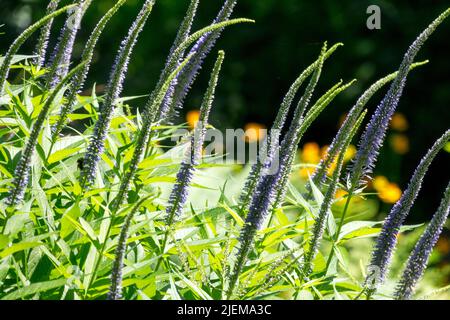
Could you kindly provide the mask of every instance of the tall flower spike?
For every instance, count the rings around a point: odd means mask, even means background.
[[[320,162],[312,177],[314,184],[318,185],[324,182],[328,171],[331,165],[339,153],[342,152],[343,144],[345,140],[365,106],[373,96],[376,93],[385,85],[396,78],[399,72],[395,72],[379,80],[372,85],[363,93],[349,112],[344,122],[332,142],[327,151],[326,157]],[[429,62],[428,59],[427,61],[411,64],[410,71]]]
[[[221,28],[205,34],[199,39],[190,51],[189,54],[195,54],[195,55],[190,63],[177,78],[177,84],[174,88],[173,94],[170,100],[167,104],[163,104],[158,113],[158,120],[164,120],[177,112],[178,109],[182,107],[183,102],[196,78],[198,73],[202,66],[204,60],[215,44],[222,32],[223,28]],[[216,24],[222,22],[227,21],[231,15],[238,0],[226,0],[217,16],[211,24]]]
[[[257,230],[261,228],[268,214],[270,207],[272,206],[281,176],[280,175],[285,162],[289,157],[288,153],[295,152],[292,150],[298,146],[293,144],[297,141],[298,128],[302,123],[302,117],[307,105],[308,105],[314,89],[319,79],[324,60],[324,56],[326,51],[326,42],[322,49],[318,65],[315,70],[307,87],[295,111],[295,115],[289,130],[284,139],[280,148],[280,160],[275,173],[268,172],[272,169],[273,162],[279,160],[275,158],[275,149],[273,154],[268,155],[263,168],[262,173],[251,201],[248,214],[246,218],[245,224],[240,233],[239,244],[239,248],[236,254],[233,270],[230,274],[227,291],[228,298],[232,297],[236,285],[241,271],[245,264],[248,255],[251,250]]]
[[[389,90],[377,108],[360,140],[357,153],[352,165],[350,176],[350,180],[353,186],[357,186],[358,183],[361,183],[361,179],[370,176],[377,159],[379,151],[384,141],[389,122],[396,109],[403,91],[408,73],[413,60],[424,43],[434,31],[450,14],[450,7],[428,26],[418,37],[408,49],[400,66],[397,76],[391,85]]]
[[[344,162],[345,152],[362,123],[367,111],[364,111],[359,117],[346,138],[344,142],[344,149],[339,154],[335,171],[333,173],[332,179],[323,200],[317,217],[316,217],[308,250],[305,254],[303,270],[304,276],[309,276],[313,270],[312,264],[319,250],[320,243],[323,237],[328,216],[336,193]]]
[[[191,31],[192,24],[196,14],[199,2],[199,0],[191,0],[190,4],[187,11],[184,19],[178,31],[177,35],[173,44],[170,51],[165,67],[168,68],[171,59],[175,58],[181,63],[182,58],[184,55],[184,51],[178,52],[178,57],[172,57],[178,47],[187,39]],[[170,106],[177,82],[178,76],[172,82],[166,95],[159,110],[169,110]]]
[[[155,0],[146,0],[136,19],[129,30],[128,34],[122,42],[112,70],[110,76],[103,104],[100,110],[99,118],[95,125],[94,132],[91,138],[84,161],[84,169],[81,174],[81,186],[89,186],[94,180],[99,160],[104,148],[104,144],[114,110],[114,106],[121,93],[130,58],[138,37],[144,26],[152,10]]]
[[[122,272],[123,268],[123,261],[125,257],[129,230],[132,220],[136,214],[140,209],[142,205],[148,198],[144,198],[134,205],[130,212],[126,217],[120,232],[119,238],[117,246],[115,253],[115,258],[112,270],[111,277],[111,282],[110,289],[107,296],[107,300],[118,300],[122,298],[122,282],[123,276]]]
[[[143,109],[144,125],[149,125],[156,121],[161,122],[163,119],[159,116],[159,112],[161,105],[155,105],[154,103],[156,95],[160,92],[162,86],[172,70],[179,66],[179,60],[177,59],[189,46],[206,34],[223,28],[232,25],[240,23],[254,23],[254,20],[242,18],[237,18],[210,25],[197,31],[191,35],[183,42],[176,49],[169,58],[156,86],[149,98]],[[190,61],[196,54],[196,52],[191,52],[187,55],[190,56]]]
[[[256,187],[257,181],[259,179],[263,165],[264,159],[260,159],[271,153],[271,149],[274,144],[270,141],[278,142],[280,133],[284,126],[288,112],[297,93],[300,87],[303,83],[314,71],[318,66],[320,61],[319,59],[304,70],[291,86],[284,98],[270,131],[269,135],[264,142],[264,144],[261,149],[260,155],[257,159],[257,162],[253,165],[244,185],[243,191],[240,197],[241,211],[247,211],[251,197],[253,194]],[[324,59],[326,60],[342,44],[338,43],[331,47],[325,54]]]
[[[214,98],[215,91],[218,81],[219,75],[224,58],[224,51],[219,51],[218,57],[211,75],[211,79],[200,110],[200,117],[193,134],[191,140],[190,152],[181,164],[181,167],[177,175],[176,182],[169,199],[169,204],[166,210],[166,224],[169,226],[173,224],[174,219],[180,216],[183,208],[187,200],[188,194],[188,189],[197,165],[201,156],[201,150],[203,145],[210,112]]]
[[[304,134],[309,127],[312,123],[320,114],[334,99],[338,95],[352,85],[356,80],[353,80],[332,91],[327,92],[324,99],[319,99],[316,104],[312,107],[306,115],[304,120],[302,124],[299,128],[299,132],[297,136],[297,145]],[[282,167],[281,178],[276,198],[274,202],[274,208],[277,208],[281,205],[285,198],[289,178],[295,158],[295,152],[290,153],[285,165]]]
[[[13,43],[8,50],[4,57],[3,62],[0,67],[0,96],[4,92],[6,80],[7,80],[13,57],[17,52],[25,41],[36,31],[41,27],[45,25],[47,22],[65,12],[75,7],[77,5],[68,5],[44,17],[40,20],[26,29]]]
[[[82,61],[86,61],[84,68],[77,73],[74,77],[70,84],[66,98],[67,101],[61,107],[60,114],[53,128],[52,137],[52,141],[56,141],[66,122],[68,116],[77,102],[77,94],[82,88],[89,71],[96,45],[104,29],[109,21],[127,0],[119,0],[101,19],[93,31],[86,45],[82,55]]]
[[[146,147],[154,133],[152,128],[157,118],[157,113],[160,106],[174,77],[176,77],[178,73],[193,56],[189,54],[182,64],[178,66],[177,71],[169,75],[165,73],[179,63],[175,58],[179,52],[185,51],[188,47],[205,33],[224,27],[244,22],[253,23],[253,20],[239,18],[226,21],[206,27],[189,36],[175,51],[171,60],[163,71],[163,74],[160,79],[143,109],[143,122],[142,127],[139,131],[136,139],[134,152],[131,160],[126,172],[121,180],[119,191],[114,204],[115,210],[122,203],[128,190],[130,183],[133,180],[139,164],[144,155]],[[165,79],[165,82],[161,83],[161,79]]]
[[[37,45],[34,52],[36,56],[34,59],[34,64],[39,67],[41,67],[44,65],[45,61],[49,37],[50,37],[51,29],[53,22],[53,18],[45,24],[40,33]],[[50,0],[50,1],[47,7],[46,13],[47,15],[53,13],[57,8],[60,0]]]
[[[450,130],[447,130],[434,144],[421,161],[414,173],[409,183],[407,188],[403,193],[401,197],[393,207],[385,220],[380,234],[377,239],[372,255],[371,261],[369,266],[365,283],[369,296],[376,292],[378,286],[384,282],[395,247],[398,233],[412,206],[421,188],[424,177],[433,160],[438,153],[446,144],[450,138]]]
[[[124,200],[130,184],[141,160],[140,160],[145,148],[146,144],[145,142],[151,134],[151,127],[146,127],[144,122],[143,126],[139,132],[137,139],[133,157],[127,170],[121,180],[119,190],[113,204],[112,208],[112,212],[116,212]],[[171,82],[181,70],[189,61],[193,56],[188,56],[182,63],[166,80],[159,92],[154,101],[154,107],[162,103],[163,99],[166,94]]]
[[[92,0],[77,0],[76,2],[78,5],[74,12],[70,12],[60,35],[59,40],[55,48],[52,56],[50,62],[49,72],[47,78],[49,88],[54,88],[68,72],[75,40],[77,34],[81,24],[81,21],[86,11],[92,2]]]
[[[450,208],[450,182],[445,191],[439,207],[426,229],[417,243],[409,258],[401,279],[394,295],[396,299],[401,300],[410,299],[414,291],[415,287],[421,278],[427,266],[427,263],[433,249],[438,240],[449,214]]]
[[[22,201],[29,180],[30,166],[31,160],[38,141],[39,134],[42,132],[45,119],[46,119],[54,101],[67,82],[82,68],[85,63],[83,62],[73,69],[69,73],[55,88],[50,95],[39,114],[37,119],[33,125],[31,132],[25,147],[22,152],[21,156],[15,170],[14,175],[13,185],[10,190],[7,200],[7,205],[14,206]]]

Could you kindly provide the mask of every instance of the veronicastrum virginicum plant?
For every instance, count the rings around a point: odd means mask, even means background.
[[[174,149],[185,148],[182,144],[166,151],[162,143],[179,127],[169,124],[180,109],[203,63],[225,27],[253,20],[229,19],[238,0],[225,0],[221,9],[210,25],[192,33],[191,28],[201,1],[191,0],[169,53],[159,79],[140,113],[133,115],[121,95],[133,49],[156,1],[147,0],[123,41],[111,71],[106,92],[102,98],[78,96],[88,75],[97,42],[110,21],[126,0],[118,0],[100,20],[89,37],[78,66],[71,68],[72,52],[84,14],[95,1],[86,0],[58,9],[59,0],[49,0],[47,15],[20,35],[3,58],[0,68],[1,122],[0,171],[2,198],[0,209],[0,299],[40,298],[45,299],[201,299],[278,297],[287,287],[297,299],[306,293],[315,298],[360,298],[380,298],[376,290],[386,277],[397,236],[414,202],[431,161],[449,141],[449,130],[435,143],[419,165],[402,197],[389,214],[378,237],[365,283],[354,280],[337,287],[349,270],[339,270],[333,262],[344,259],[339,249],[348,224],[344,221],[352,196],[360,195],[366,179],[372,171],[391,116],[397,106],[409,71],[425,63],[412,63],[424,41],[450,13],[446,11],[421,34],[408,51],[398,71],[381,79],[364,92],[351,110],[309,183],[304,196],[289,183],[298,144],[308,129],[325,109],[354,82],[339,81],[317,99],[314,93],[327,59],[341,44],[328,48],[325,43],[318,59],[305,69],[294,82],[284,98],[257,162],[251,169],[242,191],[234,194],[239,201],[227,195],[225,183],[229,176],[222,176],[224,187],[219,190],[197,182],[205,173],[216,176],[221,168],[202,160],[202,152],[224,54],[220,50],[201,106],[199,120],[188,137],[187,152],[181,161],[168,156]],[[392,298],[409,300],[423,275],[431,252],[441,232],[449,213],[449,190],[448,186],[440,205],[409,257]],[[357,133],[367,112],[365,106],[374,94],[391,81],[391,88],[376,110],[360,140],[357,156],[347,177],[343,175],[345,151]],[[6,83],[21,44],[40,28],[40,33],[32,61],[14,67],[23,70],[24,84]],[[52,35],[53,20],[66,11],[70,11],[50,59],[46,60],[47,43]],[[347,192],[343,214],[338,219],[334,217],[333,207],[338,187]],[[292,197],[298,204],[298,216],[292,221],[287,214]],[[87,128],[83,133],[69,123],[73,119],[85,119]],[[309,77],[309,81],[294,107],[294,101],[302,85]],[[197,189],[214,194],[205,203]],[[156,182],[170,182],[166,193]],[[370,222],[358,221],[375,234]],[[332,250],[322,250],[328,241]],[[60,134],[65,127],[71,134]],[[217,205],[212,201],[217,194]]]

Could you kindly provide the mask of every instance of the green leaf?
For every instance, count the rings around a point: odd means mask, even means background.
[[[12,59],[11,64],[15,64],[22,61],[36,57],[35,55],[14,55]],[[3,55],[1,58],[0,56],[0,66],[3,63],[4,59]]]
[[[202,289],[193,282],[191,281],[182,274],[176,271],[175,272],[180,279],[197,295],[202,299],[205,300],[213,300],[213,298]]]
[[[24,241],[26,242],[21,242],[17,244],[15,244],[5,249],[1,252],[0,253],[0,258],[4,258],[17,252],[43,245],[43,243],[39,242],[28,242]]]
[[[35,283],[19,289],[2,297],[1,300],[17,300],[23,298],[27,296],[57,288],[65,285],[67,281],[66,279],[59,279],[50,281]]]
[[[61,228],[60,232],[61,238],[65,239],[68,236],[73,232],[76,228],[73,222],[74,220],[76,221],[82,214],[81,210],[78,203],[74,203],[67,211],[63,216],[60,221],[61,223]]]
[[[232,209],[228,206],[225,204],[223,203],[219,205],[223,208],[231,215],[238,225],[238,226],[242,227],[243,226],[245,222],[244,221],[237,212]]]
[[[342,228],[338,238],[338,242],[343,239],[347,240],[350,239],[367,235],[373,235],[377,234],[380,230],[380,228],[371,228],[374,226],[381,223],[380,222],[368,221],[353,221],[344,225]]]
[[[80,150],[82,148],[80,147],[77,148],[65,149],[54,152],[48,159],[48,163],[51,164],[62,160],[74,154]]]
[[[9,237],[5,235],[1,235],[0,233],[0,249],[2,249],[6,247],[9,243]]]

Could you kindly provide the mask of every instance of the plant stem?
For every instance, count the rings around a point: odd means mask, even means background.
[[[338,227],[336,231],[334,239],[332,236],[332,239],[331,250],[328,257],[325,270],[329,270],[328,269],[331,263],[331,261],[334,255],[336,243],[337,243],[339,235],[343,226],[348,209],[350,205],[351,198],[353,197],[354,193],[354,187],[352,187],[349,191],[347,197],[347,198],[342,215],[339,222]]]

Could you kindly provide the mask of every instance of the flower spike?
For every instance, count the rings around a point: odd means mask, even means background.
[[[446,144],[450,138],[450,130],[448,130],[438,139],[427,153],[422,159],[415,171],[409,183],[407,188],[403,193],[401,197],[393,207],[385,220],[380,234],[377,239],[373,252],[366,279],[365,284],[368,289],[369,296],[377,290],[377,287],[384,282],[396,244],[397,236],[404,221],[409,213],[420,190],[426,173],[433,160],[438,153]]]
[[[416,285],[422,276],[427,266],[427,263],[433,248],[438,240],[449,214],[450,208],[450,182],[445,191],[439,207],[426,229],[417,243],[409,258],[395,294],[396,299],[403,300],[410,299],[414,291]]]
[[[397,76],[391,85],[389,90],[377,108],[360,140],[358,147],[358,151],[353,161],[349,179],[354,187],[358,184],[364,184],[362,180],[370,176],[376,163],[379,151],[384,141],[389,122],[396,109],[405,86],[408,73],[415,57],[425,42],[435,30],[450,14],[450,7],[430,24],[418,37],[409,48],[405,55],[403,60],[399,68]]]
[[[85,187],[93,183],[97,169],[98,163],[104,148],[104,144],[114,109],[114,105],[119,97],[122,90],[130,58],[138,37],[144,26],[152,10],[155,0],[146,0],[136,19],[133,23],[126,37],[122,42],[121,46],[112,69],[103,104],[100,110],[100,114],[99,119],[96,123],[93,134],[86,153],[84,161],[84,169],[81,174],[81,185]]]

